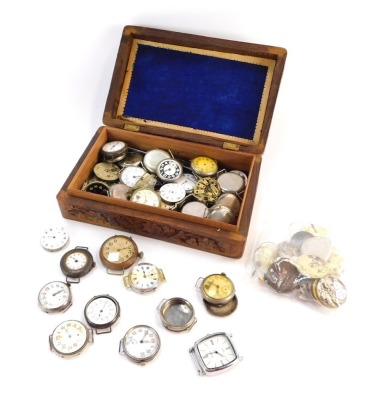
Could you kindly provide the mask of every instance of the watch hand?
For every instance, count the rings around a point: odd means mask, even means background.
[[[59,290],[58,292],[51,294],[54,296],[55,296],[63,291],[63,289]]]

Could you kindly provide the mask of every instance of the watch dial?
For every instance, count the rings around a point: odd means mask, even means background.
[[[65,263],[66,263],[67,268],[73,271],[77,271],[81,269],[87,265],[88,261],[88,259],[85,253],[78,251],[76,251],[67,256]]]
[[[87,344],[89,335],[87,329],[81,322],[73,320],[69,320],[62,323],[56,327],[52,335],[52,344],[55,350],[59,353],[63,355],[72,355],[77,353]]]
[[[101,162],[97,164],[96,164],[93,171],[98,178],[103,180],[112,182],[117,180],[119,175],[120,169],[118,166],[112,163],[106,162]]]
[[[38,301],[40,306],[43,310],[47,312],[62,311],[70,305],[71,301],[71,292],[69,287],[66,283],[58,281],[54,281],[46,284],[40,291],[38,297]]]
[[[118,153],[126,150],[128,146],[127,146],[125,142],[119,141],[110,141],[112,142],[105,143],[102,148],[102,151],[107,154],[109,154]]]
[[[142,177],[146,174],[145,170],[141,167],[135,166],[128,166],[123,169],[120,173],[119,178],[122,183],[131,188],[133,188]]]
[[[155,289],[159,283],[159,273],[157,267],[149,263],[140,263],[133,267],[129,277],[131,285],[140,290],[146,290],[146,291]]]
[[[182,176],[177,182],[178,183],[184,186],[184,188],[186,192],[190,192],[194,190],[195,185],[198,180],[193,174],[185,173]]]
[[[227,336],[223,334],[216,334],[206,338],[199,342],[197,346],[199,353],[203,363],[207,369],[212,370],[221,369],[231,364],[237,359],[237,355],[235,350],[232,344]]]
[[[130,198],[130,200],[139,204],[142,204],[155,207],[159,207],[160,205],[160,198],[159,194],[154,191],[154,190],[146,188],[140,188],[133,192],[133,193]]]
[[[205,278],[202,284],[203,291],[208,301],[212,302],[212,301],[216,302],[233,297],[235,290],[234,286],[232,282],[226,275],[222,274],[213,274]]]
[[[94,297],[87,305],[85,309],[85,315],[87,322],[97,327],[106,327],[115,322],[118,317],[119,313],[119,307],[118,302],[110,296],[104,295]]]
[[[152,328],[148,326],[144,325],[138,325],[128,330],[125,335],[123,339],[123,343],[125,352],[128,357],[137,362],[146,361],[152,359],[158,352],[160,348],[160,339],[158,333]]]
[[[176,181],[182,174],[182,168],[181,166],[176,160],[172,159],[167,159],[162,161],[161,161],[157,167],[157,173],[159,177],[163,180],[170,181]]]
[[[160,189],[160,194],[163,200],[169,203],[176,203],[184,199],[186,195],[186,192],[183,186],[179,184],[175,183],[170,183],[163,185]]]
[[[68,242],[69,238],[68,234],[64,228],[50,228],[45,230],[41,238],[40,242],[42,246],[45,250],[52,251],[57,251],[63,248]]]
[[[217,166],[217,162],[213,159],[209,157],[204,156],[200,156],[195,158],[194,158],[191,163],[193,169],[196,173],[200,175],[207,176],[212,175],[216,173],[218,168]]]

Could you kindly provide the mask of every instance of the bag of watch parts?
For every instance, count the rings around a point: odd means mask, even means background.
[[[344,264],[343,258],[331,239],[327,230],[320,226],[313,224],[296,224],[291,225],[289,231],[289,237],[278,242],[266,241],[258,244],[252,255],[253,276],[276,293],[293,295],[301,300],[315,302],[320,305],[330,308],[336,308],[344,304],[347,298],[347,293],[345,285],[341,280]]]

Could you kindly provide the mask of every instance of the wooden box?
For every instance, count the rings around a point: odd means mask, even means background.
[[[116,229],[232,258],[241,258],[248,234],[263,153],[266,144],[286,57],[286,50],[282,48],[213,38],[136,26],[126,26],[123,31],[103,118],[104,125],[99,128],[59,192],[57,198],[62,215],[66,218]],[[190,160],[197,156],[206,156],[216,159],[222,169],[243,171],[247,177],[247,184],[242,194],[240,213],[235,223],[227,223],[189,215],[177,211],[140,204],[92,193],[82,190],[84,184],[100,159],[100,151],[105,142],[121,139],[131,147],[145,152],[154,148],[169,149],[177,159]]]

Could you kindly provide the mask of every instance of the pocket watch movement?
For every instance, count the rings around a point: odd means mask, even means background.
[[[109,273],[122,274],[124,270],[130,267],[134,264],[138,257],[143,258],[143,253],[138,251],[137,245],[132,238],[124,235],[115,235],[105,240],[100,249],[100,253],[99,253],[101,261]]]
[[[72,304],[72,295],[70,285],[64,282],[58,281],[53,281],[44,285],[41,289],[38,295],[38,303],[41,309],[47,313],[62,312],[66,311]]]
[[[193,194],[196,199],[206,204],[213,204],[218,198],[222,194],[220,186],[216,179],[210,177],[206,177],[198,180],[193,190]]]
[[[98,295],[89,300],[85,307],[84,311],[84,315],[87,322],[91,327],[95,328],[95,332],[98,334],[111,332],[111,328],[116,322],[120,316],[120,308],[119,304],[117,300],[111,296],[107,295]]]
[[[150,263],[138,263],[131,268],[130,272],[123,277],[124,285],[128,288],[142,294],[149,292],[155,291],[160,284],[160,283],[165,281],[165,277],[163,271],[154,265]]]
[[[81,278],[90,272],[94,268],[95,264],[92,254],[89,252],[87,247],[82,247],[78,246],[70,250],[63,255],[60,261],[60,266],[63,273],[66,277],[66,281],[70,283],[79,283]]]
[[[195,342],[193,346],[189,350],[190,355],[191,355],[197,369],[198,375],[210,375],[222,372],[238,363],[241,358],[236,350],[232,340],[232,335],[224,332],[219,332],[217,333],[209,334]]]
[[[80,354],[88,344],[93,342],[93,333],[92,329],[87,328],[84,324],[76,320],[68,320],[61,323],[57,326],[49,337],[50,350],[55,352],[62,357],[74,356]]]
[[[131,327],[120,341],[119,346],[119,353],[124,355],[132,361],[143,365],[147,362],[151,361],[158,353],[160,349],[160,338],[156,330],[147,325],[137,325],[132,327]]]

